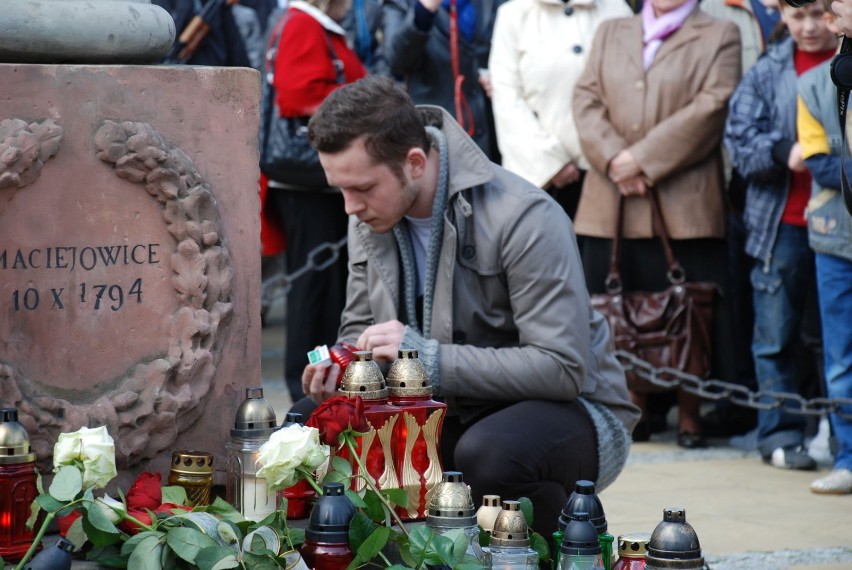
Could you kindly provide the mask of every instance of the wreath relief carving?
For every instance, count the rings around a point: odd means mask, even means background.
[[[180,433],[189,428],[200,416],[212,385],[219,356],[219,340],[227,327],[233,312],[231,288],[233,277],[230,255],[222,240],[219,214],[214,196],[187,155],[168,142],[148,123],[104,121],[93,136],[97,158],[113,165],[116,176],[141,185],[161,204],[163,220],[177,245],[171,254],[172,282],[178,301],[178,309],[170,317],[169,345],[166,356],[128,366],[127,375],[93,403],[77,403],[45,395],[37,379],[22,378],[10,363],[0,362],[0,389],[3,403],[17,405],[44,473],[52,468],[52,448],[59,433],[75,430],[82,426],[106,425],[115,440],[119,468],[127,468],[171,448]],[[48,137],[48,142],[55,142],[56,149],[37,154],[52,156],[58,149],[61,132],[58,137]],[[0,189],[4,179],[4,171],[0,169]],[[19,174],[18,180],[29,178]],[[0,159],[5,164],[5,153]]]

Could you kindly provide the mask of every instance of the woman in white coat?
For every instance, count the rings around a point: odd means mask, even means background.
[[[560,203],[572,219],[578,203],[583,175],[589,166],[582,153],[572,111],[573,88],[586,63],[587,54],[599,24],[606,19],[633,15],[625,0],[512,0],[503,4],[498,10],[493,32],[489,66],[492,84],[492,101],[498,142],[504,167],[545,189]]]

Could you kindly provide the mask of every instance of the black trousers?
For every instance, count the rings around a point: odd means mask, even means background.
[[[556,530],[559,513],[573,490],[576,481],[583,479],[595,481],[598,473],[598,450],[595,427],[581,402],[560,402],[530,400],[508,405],[466,424],[461,423],[457,416],[446,417],[441,438],[442,465],[445,471],[462,471],[465,482],[470,486],[475,506],[481,505],[483,494],[497,494],[505,501],[528,496],[534,508],[534,529],[546,537]],[[301,413],[305,420],[317,405],[305,398],[295,404],[291,411]]]
[[[324,270],[311,270],[294,281],[287,296],[284,378],[294,401],[302,397],[301,375],[308,362],[306,354],[320,344],[333,344],[336,340],[345,301],[348,255],[344,245],[337,260]],[[287,236],[287,245],[285,256],[287,272],[293,273],[305,265],[312,250],[325,243],[335,243],[346,235],[348,220],[344,210],[343,197],[338,193],[327,193],[270,188],[267,198],[278,215]],[[327,254],[312,261],[319,263],[329,259]]]

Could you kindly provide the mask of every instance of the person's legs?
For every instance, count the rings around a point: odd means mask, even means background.
[[[307,362],[306,354],[320,344],[333,344],[336,340],[342,311],[344,307],[347,266],[346,247],[329,267],[321,270],[312,269],[292,282],[287,297],[287,328],[285,352],[285,379],[294,401],[302,395],[301,374]],[[269,193],[287,230],[288,242],[286,254],[287,272],[295,272],[308,263],[310,252],[322,244],[333,244],[346,235],[347,221],[341,195],[336,193],[273,190]],[[329,256],[325,255],[309,261],[320,263],[326,261]]]
[[[461,434],[455,447],[453,466],[463,472],[465,481],[470,485],[475,504],[479,504],[484,494],[498,494],[504,499],[516,499],[525,495],[532,501],[534,508],[534,529],[546,536],[556,530],[558,517],[577,480],[584,479],[596,481],[598,473],[598,455],[596,430],[583,404],[577,401],[569,402],[527,401],[508,406],[473,423]],[[444,436],[449,444],[451,435],[446,429]]]
[[[852,261],[837,257],[818,253],[816,257],[817,279],[819,290],[819,302],[822,320],[824,357],[827,394],[829,398],[852,398],[852,330],[849,325],[852,320]],[[838,447],[834,465],[834,470],[846,470],[849,474],[832,474],[814,482],[811,489],[820,493],[852,493],[852,421],[841,418],[836,414],[830,414],[830,419]],[[842,405],[839,410],[844,414],[852,414],[852,405]]]
[[[754,293],[755,325],[752,347],[756,374],[760,390],[778,392],[797,392],[796,368],[793,348],[800,331],[802,310],[807,292],[807,287],[813,272],[813,255],[807,243],[807,229],[781,224],[769,264],[757,263],[750,274]],[[788,413],[782,407],[769,410],[761,410],[758,415],[758,446],[763,458],[778,467],[813,469],[816,463],[801,450],[805,424],[802,416]]]

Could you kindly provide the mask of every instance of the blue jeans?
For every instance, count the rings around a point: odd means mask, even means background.
[[[817,282],[819,291],[819,303],[822,322],[825,370],[827,394],[828,398],[852,398],[852,261],[832,255],[816,253]],[[838,446],[838,452],[835,458],[835,467],[852,470],[852,421],[842,419],[831,413],[830,420]],[[845,414],[852,414],[852,405],[840,406],[840,411]]]
[[[778,391],[798,393],[795,352],[795,345],[800,334],[805,299],[814,279],[814,259],[808,244],[807,228],[781,224],[768,264],[757,261],[751,272],[755,319],[752,349],[758,386],[761,391]],[[802,445],[804,437],[805,422],[804,417],[786,412],[781,408],[760,410],[758,416],[758,448],[765,459],[778,447]],[[784,407],[792,405],[792,401],[785,401]]]

